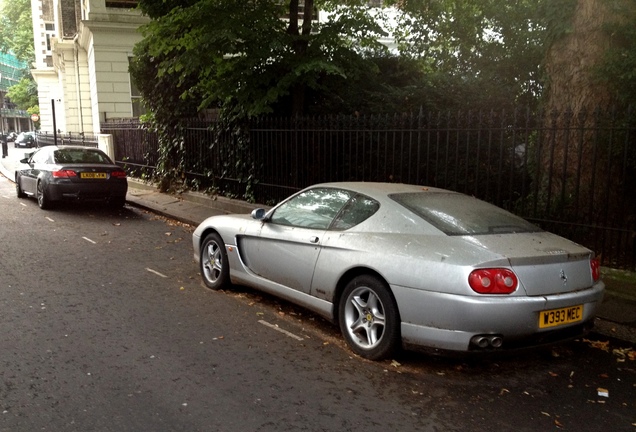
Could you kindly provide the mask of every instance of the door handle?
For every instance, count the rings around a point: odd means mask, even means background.
[[[315,244],[319,242],[319,238],[316,236],[314,236],[310,238],[310,242]]]

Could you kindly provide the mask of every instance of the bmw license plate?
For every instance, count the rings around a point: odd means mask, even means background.
[[[583,319],[583,305],[570,306],[572,307],[549,310],[540,312],[539,319],[539,328],[546,328],[558,326],[580,321]]]
[[[80,174],[80,178],[87,179],[106,179],[107,177],[106,173],[99,173],[87,172],[83,172],[81,173]]]

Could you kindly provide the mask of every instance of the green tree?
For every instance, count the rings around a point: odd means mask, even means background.
[[[156,79],[168,78],[163,84],[172,83],[169,91],[178,94],[182,103],[192,105],[200,109],[219,106],[228,115],[248,117],[271,112],[302,114],[311,102],[306,95],[335,92],[334,86],[345,86],[347,81],[361,72],[374,69],[375,65],[362,55],[368,49],[382,50],[377,38],[384,32],[368,13],[368,9],[363,1],[334,2],[326,1],[317,2],[322,13],[330,13],[327,22],[320,24],[312,19],[315,12],[313,0],[292,0],[284,6],[281,1],[205,0],[166,1],[160,4],[149,0],[140,0],[140,8],[154,20],[143,29],[145,38],[137,52],[143,49],[146,54],[140,58],[136,68],[130,69],[138,83],[152,75]],[[150,107],[161,109],[159,105],[150,100],[157,96],[140,89]]]
[[[420,59],[424,64],[430,78],[437,88],[444,88],[449,97],[447,109],[457,107],[457,102],[466,109],[471,102],[479,108],[499,107],[514,104],[536,104],[541,94],[544,82],[542,68],[545,52],[544,45],[547,35],[547,6],[552,0],[483,0],[477,1],[455,0],[403,0],[394,2],[402,12],[395,34],[402,55]]]
[[[7,53],[12,53],[19,59],[26,62],[31,62],[34,57],[33,29],[30,0],[3,0],[0,4],[0,51]]]
[[[37,86],[33,79],[29,76],[26,76],[21,79],[19,83],[9,88],[7,95],[10,100],[20,109],[24,110],[28,110],[38,105],[38,99]]]
[[[167,0],[161,3],[148,0],[141,0],[138,7],[153,20],[142,29],[145,39],[135,47],[135,58],[130,65],[130,72],[152,114],[152,126],[158,129],[160,140],[159,159],[156,177],[162,190],[179,188],[183,178],[184,155],[182,119],[194,117],[201,109],[220,108],[222,121],[217,127],[237,141],[236,150],[242,152],[247,148],[240,124],[243,119],[269,113],[302,115],[308,107],[316,106],[322,95],[336,93],[358,74],[378,68],[363,56],[363,52],[382,50],[377,37],[384,32],[370,16],[365,1],[319,1],[321,13],[329,13],[329,19],[320,25],[315,19],[314,0],[290,0],[286,5],[277,0]],[[240,159],[245,167],[244,172],[250,172],[249,154],[242,154]]]

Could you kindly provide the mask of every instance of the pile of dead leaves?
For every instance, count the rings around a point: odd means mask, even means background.
[[[631,347],[626,348],[615,348],[611,350],[612,354],[617,357],[617,362],[636,361],[636,351]],[[610,352],[610,345],[609,341],[595,341],[587,339],[583,339],[583,342],[588,344],[592,348],[600,349],[606,352]]]

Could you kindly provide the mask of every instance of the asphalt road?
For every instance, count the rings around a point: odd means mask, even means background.
[[[424,353],[404,353],[392,361],[372,363],[351,355],[333,326],[293,306],[242,287],[224,292],[207,291],[200,282],[190,243],[191,228],[128,206],[118,211],[92,206],[63,206],[51,212],[41,211],[34,200],[17,200],[12,182],[0,178],[0,431],[485,431],[500,430],[531,431],[567,430],[586,431],[636,431],[636,359],[630,358],[627,343],[596,336],[547,349],[494,358],[452,358]]]

